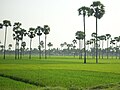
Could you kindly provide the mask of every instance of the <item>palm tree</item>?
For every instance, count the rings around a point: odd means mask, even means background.
[[[77,44],[77,40],[75,39],[71,42],[73,42],[73,46],[74,52],[74,58],[75,56],[75,49],[76,45],[74,44]]]
[[[96,56],[95,55],[95,48],[96,44],[95,46],[96,40],[96,33],[94,32],[90,35],[94,38],[90,40],[92,40],[94,44],[94,46],[93,51],[94,49],[93,56]],[[94,58],[95,58],[96,57],[94,57]]]
[[[28,35],[27,34],[26,30],[21,28],[20,29],[20,38],[19,38],[21,41],[21,47],[20,52],[21,50],[20,54],[20,58],[22,58],[22,45],[24,36]]]
[[[65,42],[63,43],[65,48],[64,48],[65,50],[67,46],[67,42]]]
[[[117,44],[119,41],[119,37],[114,37],[114,39],[116,42],[116,49],[115,47],[116,51],[116,58],[117,60],[117,55],[119,47],[118,49],[117,46],[118,48]]]
[[[100,60],[101,51],[101,47],[100,49],[101,45],[101,38],[100,40],[101,36],[98,36],[97,39],[99,42],[98,46],[99,48],[99,58]]]
[[[9,55],[12,47],[12,44],[10,44],[8,45]]]
[[[91,39],[90,39],[92,46],[91,50],[92,58],[96,58],[94,57],[95,55],[95,39],[93,38]]]
[[[62,47],[65,45],[62,43],[60,44],[61,48],[62,51]]]
[[[44,30],[40,28],[42,27],[38,26],[35,31],[36,31],[36,33],[39,37],[39,59],[41,59],[41,49],[40,40],[40,36],[42,35],[41,31]]]
[[[21,47],[23,51],[23,55],[24,55],[25,45],[26,47],[26,42],[23,41],[21,44],[22,47]]]
[[[101,35],[100,38],[101,41],[102,39],[102,58],[103,60],[103,55],[104,53],[103,48],[104,44],[104,40],[106,40],[106,36],[105,35]]]
[[[107,60],[109,58],[108,56],[108,52],[109,48],[108,50],[109,44],[109,40],[111,37],[111,35],[110,34],[106,34],[107,44]]]
[[[47,58],[46,51],[46,45],[47,33],[48,35],[50,31],[50,27],[48,25],[44,25],[43,32],[45,35],[45,60]]]
[[[89,50],[89,46],[91,43],[91,41],[89,40],[87,40],[86,45],[88,45],[87,50],[87,57],[88,59]]]
[[[28,36],[30,39],[30,48],[29,55],[29,59],[31,59],[31,53],[32,47],[31,49],[32,40],[35,36],[35,28],[31,28],[33,27],[29,28],[28,35]]]
[[[19,58],[19,41],[22,37],[21,36],[21,30],[20,26],[23,25],[19,22],[15,22],[13,26],[13,33],[14,31],[13,35],[13,39],[16,40],[15,47],[15,59],[17,59],[17,54],[18,56],[18,60]],[[17,51],[16,52],[16,50],[17,50]]]
[[[119,47],[119,60],[120,58],[120,43],[118,47]],[[119,43],[120,41],[120,35],[119,37]]]
[[[97,19],[101,19],[104,14],[105,14],[104,5],[99,1],[94,1],[92,5],[91,6],[91,15],[94,15],[95,19],[96,17],[96,63],[98,63],[98,50],[97,37],[98,33],[97,32],[98,32],[97,27],[98,29],[97,24]]]
[[[2,53],[4,49],[4,45],[0,45],[0,46]]]
[[[80,50],[79,55],[79,60],[80,58],[80,52],[81,54],[81,59],[82,57],[82,53],[80,49],[80,46],[81,48],[80,44],[80,40],[82,40],[84,39],[84,32],[80,31],[77,31],[75,34],[77,40],[78,38],[79,42],[79,50]],[[86,63],[85,60],[84,63]]]
[[[52,47],[54,45],[50,42],[47,44],[49,48],[49,57],[50,55],[50,47]]]
[[[6,42],[7,30],[8,26],[11,26],[11,22],[8,20],[4,20],[3,22],[3,26],[5,26],[5,34],[4,47],[4,58],[5,60],[5,55],[6,49],[5,51],[6,47]]]
[[[111,38],[110,44],[112,44],[111,49],[112,47],[112,57],[113,59],[113,54],[114,50],[113,49],[113,45],[115,45],[115,40]]]
[[[83,19],[84,27],[84,63],[86,63],[86,48],[85,41],[86,43],[85,34],[85,19],[86,13],[89,17],[91,13],[90,12],[90,8],[88,7],[82,6],[84,7],[82,7],[78,9],[79,15],[83,15]]]
[[[44,42],[42,40],[40,43],[40,47],[43,48],[44,48]],[[43,53],[42,54],[43,56]]]
[[[8,47],[10,51],[12,47],[12,44],[9,44]]]

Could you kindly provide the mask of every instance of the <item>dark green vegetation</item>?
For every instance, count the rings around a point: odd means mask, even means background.
[[[6,83],[6,85],[5,90],[8,86],[8,88],[12,88],[12,85],[8,83],[10,82],[17,82],[15,83],[13,83],[13,87],[17,85],[17,84],[18,83],[21,83],[20,89],[29,88],[46,89],[50,89],[50,90],[54,88],[56,90],[60,89],[61,90],[67,89],[72,90],[74,90],[82,88],[83,90],[87,88],[95,89],[96,88],[103,88],[103,89],[112,87],[119,88],[120,72],[120,62],[119,60],[105,59],[101,59],[99,60],[99,64],[95,64],[95,60],[91,59],[89,59],[87,64],[83,64],[83,61],[85,60],[78,60],[78,57],[75,58],[71,57],[50,57],[47,59],[43,59],[42,57],[40,61],[38,58],[39,57],[33,57],[33,59],[29,60],[28,57],[23,57],[23,59],[19,60],[15,60],[13,56],[9,57],[7,55],[6,60],[4,60],[0,59],[0,78],[1,78],[5,78],[4,80],[5,80],[3,84],[3,79],[2,80],[2,82],[0,79],[0,86]],[[26,85],[23,84],[27,83],[26,84]]]

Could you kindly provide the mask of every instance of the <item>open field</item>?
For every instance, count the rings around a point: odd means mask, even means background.
[[[117,60],[113,59],[114,60],[110,59],[108,60],[106,59],[102,60],[102,59],[99,60],[99,64],[95,64],[95,60],[91,59],[89,59],[87,60],[87,64],[83,64],[83,60],[79,60],[76,56],[76,58],[70,57],[48,57],[47,59],[41,58],[43,59],[39,60],[38,57],[34,57],[30,60],[25,57],[22,59],[16,60],[15,61],[13,56],[9,57],[9,56],[4,60],[0,59],[0,87],[2,87],[2,90],[8,88],[12,90],[13,87],[19,88],[21,90],[28,89],[30,88],[34,90],[35,89],[42,90],[40,89],[51,90],[62,90],[66,89],[71,90],[88,89],[101,89],[101,88],[105,89],[109,89],[113,90],[116,89],[120,89],[120,61],[118,58]],[[18,85],[19,83],[19,87]]]

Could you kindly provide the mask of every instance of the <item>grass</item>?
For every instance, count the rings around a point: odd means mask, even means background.
[[[36,90],[40,88],[29,84],[24,83],[13,80],[12,80],[8,78],[0,77],[0,90],[32,90],[30,89]]]
[[[73,90],[90,88],[94,89],[95,88],[105,88],[107,85],[107,89],[108,88],[112,90],[112,88],[109,88],[111,85],[115,84],[114,86],[115,88],[119,88],[120,72],[120,60],[111,59],[107,60],[108,59],[100,60],[99,59],[99,64],[95,64],[95,60],[91,59],[89,59],[87,60],[87,64],[83,64],[83,60],[79,60],[76,56],[76,58],[70,57],[49,57],[49,58],[45,60],[43,57],[40,61],[38,58],[39,57],[34,57],[30,60],[27,59],[27,57],[23,57],[25,58],[21,60],[14,60],[14,57],[11,56],[5,60],[0,59],[0,74],[3,74],[9,77],[13,76],[12,77],[17,79],[21,79],[21,81],[25,81],[26,80],[31,83],[36,83],[41,87],[40,90],[43,89],[54,90],[52,89],[61,90],[66,89]],[[1,84],[1,80],[0,82]],[[14,88],[14,85],[13,86]]]

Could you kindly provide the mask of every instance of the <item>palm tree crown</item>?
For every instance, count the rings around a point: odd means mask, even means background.
[[[83,40],[84,38],[84,32],[80,31],[78,31],[75,33],[76,39],[80,40]]]
[[[87,13],[87,16],[90,16],[91,15],[90,10],[90,8],[85,6],[82,7],[78,9],[79,15],[81,15],[85,16]]]
[[[91,6],[91,15],[95,15],[93,16],[99,19],[103,18],[102,17],[105,13],[104,7],[106,7],[99,1],[94,1],[92,5]]]

